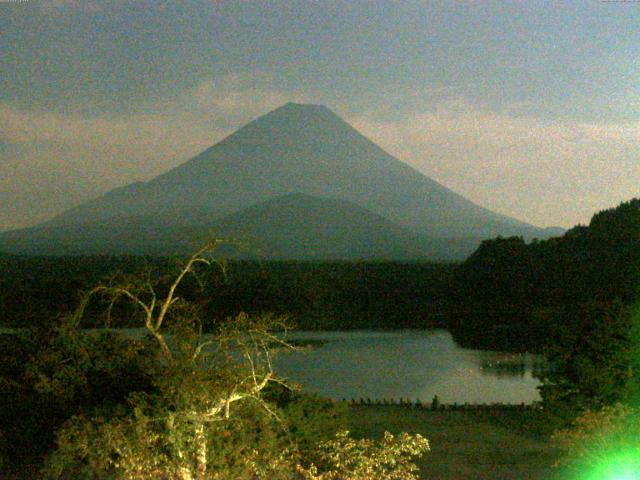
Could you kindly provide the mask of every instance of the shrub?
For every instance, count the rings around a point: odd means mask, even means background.
[[[350,437],[348,431],[342,431],[337,434],[335,439],[323,442],[318,445],[319,467],[313,464],[307,469],[300,469],[306,480],[363,480],[368,479],[391,480],[416,480],[418,468],[412,461],[413,457],[420,456],[429,451],[429,444],[427,440],[418,434],[412,436],[404,432],[396,437],[386,431],[384,437],[380,442],[368,439],[361,439],[357,440]]]

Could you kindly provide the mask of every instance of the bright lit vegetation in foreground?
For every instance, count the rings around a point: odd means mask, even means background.
[[[95,288],[86,296],[75,315],[58,322],[47,350],[41,352],[31,367],[39,393],[69,404],[73,415],[57,429],[55,450],[47,456],[44,471],[48,478],[97,478],[124,479],[173,478],[182,480],[219,479],[303,479],[307,480],[370,479],[408,480],[417,478],[417,468],[412,460],[429,451],[428,441],[419,435],[385,433],[383,440],[353,439],[342,429],[343,407],[332,402],[309,397],[291,388],[272,370],[272,355],[294,348],[273,331],[287,328],[281,321],[266,317],[254,319],[242,314],[217,326],[214,334],[202,340],[203,324],[196,305],[182,300],[178,293],[183,281],[198,279],[198,269],[211,267],[215,262],[211,256],[220,242],[210,242],[182,265],[174,279],[120,278]],[[83,334],[78,327],[95,301],[107,306],[107,321],[117,312],[125,311],[139,317],[149,335],[146,339],[132,340],[107,330],[99,336]],[[123,401],[105,401],[92,383],[97,369],[102,379],[113,376],[115,384],[137,386],[122,394]],[[80,396],[85,404],[76,408]]]

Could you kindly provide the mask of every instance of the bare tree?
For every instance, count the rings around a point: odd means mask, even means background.
[[[215,333],[203,336],[201,328],[188,338],[181,338],[167,327],[167,319],[179,306],[181,315],[193,313],[178,293],[180,285],[189,274],[197,277],[196,266],[218,264],[226,275],[225,264],[214,259],[213,255],[223,241],[216,239],[207,243],[186,260],[169,286],[166,295],[160,295],[150,276],[129,281],[96,286],[85,296],[76,314],[76,321],[79,323],[91,299],[96,296],[102,296],[108,300],[107,319],[115,304],[123,300],[130,303],[142,312],[144,329],[155,339],[162,354],[165,384],[173,384],[168,390],[179,388],[183,396],[190,395],[187,408],[167,411],[163,420],[169,431],[180,429],[180,442],[173,442],[175,473],[180,480],[206,479],[210,453],[207,435],[208,427],[231,418],[233,404],[249,400],[275,419],[280,420],[272,406],[262,398],[261,393],[271,382],[288,386],[274,371],[272,359],[273,353],[280,348],[295,349],[280,336],[275,334],[274,329],[286,329],[285,322],[269,317],[253,320],[244,313],[219,325]],[[135,458],[131,458],[129,473],[140,467]],[[191,319],[181,318],[183,328]],[[118,465],[122,466],[130,464],[122,458]],[[122,450],[119,457],[126,456]],[[144,471],[143,476],[152,472]]]
[[[152,368],[156,390],[150,393],[138,392],[130,395],[128,413],[110,416],[72,417],[57,434],[57,449],[49,458],[45,472],[54,478],[108,478],[138,480],[151,478],[189,480],[246,479],[293,480],[383,479],[394,480],[415,479],[417,470],[411,459],[428,451],[428,441],[422,437],[403,434],[397,437],[387,434],[382,441],[352,440],[346,432],[338,433],[334,440],[321,442],[314,447],[318,465],[301,454],[287,429],[287,421],[265,395],[268,386],[277,383],[289,387],[275,372],[272,357],[280,349],[294,349],[277,331],[287,328],[283,321],[266,316],[255,319],[243,313],[220,324],[212,334],[203,335],[201,326],[194,328],[195,310],[178,295],[181,284],[188,275],[197,275],[196,266],[211,266],[215,261],[213,255],[222,240],[213,240],[201,248],[184,263],[175,277],[162,290],[151,276],[101,285],[90,291],[83,300],[75,317],[75,326],[79,323],[91,299],[99,294],[107,299],[107,319],[118,301],[130,303],[142,313],[144,328],[160,349]],[[276,429],[282,434],[273,442],[263,431],[274,433]]]

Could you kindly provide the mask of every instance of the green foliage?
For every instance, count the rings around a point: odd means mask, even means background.
[[[178,406],[168,404],[163,396],[148,398],[134,395],[121,415],[109,417],[74,417],[58,433],[56,450],[48,459],[46,473],[50,478],[114,478],[121,479],[176,478],[252,478],[249,463],[253,462],[264,466],[282,450],[288,446],[280,426],[256,404],[248,403],[234,408],[229,419],[209,420],[198,401]]]
[[[0,447],[7,461],[4,469],[20,468],[26,462],[38,462],[40,457],[52,447],[56,431],[69,417],[98,406],[106,411],[124,401],[132,391],[148,391],[152,388],[150,367],[153,363],[153,348],[146,348],[144,341],[133,340],[115,332],[107,332],[91,335],[83,334],[74,327],[72,318],[66,317],[56,321],[48,328],[3,336],[0,342],[0,363],[3,367],[0,373],[0,419],[4,440]]]
[[[325,399],[279,385],[274,385],[265,391],[264,399],[273,403],[282,413],[282,417],[286,419],[289,438],[303,457],[313,461],[317,452],[316,446],[318,442],[332,439],[336,432],[346,429],[347,423],[347,412],[348,408],[346,402],[336,402],[329,399]]]
[[[49,478],[108,478],[121,479],[172,478],[296,478],[318,471],[315,462],[327,469],[329,452],[335,455],[358,454],[358,461],[340,466],[339,473],[353,469],[351,478],[371,478],[365,475],[369,471],[409,472],[412,465],[409,459],[423,451],[415,449],[420,443],[412,437],[387,438],[378,446],[372,442],[359,441],[357,449],[342,436],[330,443],[336,431],[344,425],[344,405],[308,396],[288,389],[277,382],[263,393],[260,387],[270,375],[263,340],[275,341],[265,328],[273,322],[253,322],[244,314],[221,327],[214,339],[207,337],[212,349],[193,355],[203,343],[186,344],[194,337],[186,335],[172,339],[172,351],[176,353],[171,363],[158,370],[153,393],[130,395],[128,401],[110,410],[95,408],[90,415],[75,415],[57,433],[57,448],[48,458],[44,474]],[[340,465],[331,464],[332,472]],[[338,478],[333,475],[316,478]],[[412,478],[398,476],[381,478]],[[365,463],[368,454],[373,456]]]
[[[119,403],[124,400],[131,391],[144,391],[151,388],[151,372],[158,349],[144,340],[136,340],[126,337],[121,333],[111,330],[89,334],[83,333],[75,327],[73,319],[63,319],[52,328],[48,342],[34,354],[25,371],[25,378],[39,395],[68,409],[69,405],[89,405]]]
[[[351,438],[348,431],[342,431],[337,434],[335,439],[322,442],[318,445],[319,466],[313,465],[304,471],[304,478],[308,480],[360,480],[369,479],[392,480],[416,480],[418,468],[412,461],[413,457],[419,457],[430,450],[428,441],[419,434],[413,435],[403,433],[396,437],[389,432],[385,432],[384,438],[378,442],[373,440]]]
[[[632,375],[631,365],[633,344],[631,340],[634,318],[632,309],[619,301],[610,302],[592,302],[575,306],[576,310],[568,309],[560,322],[554,328],[552,341],[546,351],[549,367],[540,373],[543,384],[540,391],[546,409],[560,418],[570,419],[586,409],[597,409],[625,398]]]
[[[142,270],[148,267],[150,263],[157,265],[159,270],[166,268],[166,261],[158,259],[154,261],[144,257],[118,257],[104,256],[82,257],[38,257],[16,256],[0,258],[0,324],[4,326],[19,327],[41,327],[48,324],[58,315],[72,313],[76,308],[81,297],[79,293],[84,289],[91,288],[99,278],[109,275],[115,271],[130,272]],[[93,321],[89,326],[94,327],[100,323],[90,316]],[[97,312],[105,309],[96,308]]]
[[[1,429],[0,432],[0,472],[7,470],[8,458],[6,457],[6,453],[8,450],[6,443],[6,439],[5,435]]]

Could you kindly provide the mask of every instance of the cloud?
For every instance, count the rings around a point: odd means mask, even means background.
[[[111,189],[131,182],[148,180],[180,164],[214,144],[250,120],[289,101],[305,101],[305,94],[259,86],[265,80],[259,76],[241,78],[230,76],[220,80],[204,79],[195,87],[178,93],[175,98],[162,100],[153,105],[145,105],[138,114],[89,116],[76,112],[65,113],[37,110],[25,110],[6,103],[0,103],[0,143],[10,147],[0,151],[0,199],[5,207],[0,213],[0,224],[25,226],[40,222],[73,205],[97,196]]]
[[[185,151],[206,148],[234,130],[243,123],[291,101],[304,102],[308,96],[302,93],[252,86],[249,80],[240,80],[235,76],[229,76],[219,80],[209,79],[202,81],[194,87],[178,94],[176,99],[165,99],[154,105],[146,105],[144,110],[151,113],[141,113],[91,117],[74,112],[62,113],[38,110],[22,110],[6,103],[0,103],[0,140],[16,144],[41,143],[59,143],[79,148],[91,147],[96,145],[129,146],[140,148],[164,148],[171,145]],[[220,125],[230,123],[229,128]]]
[[[389,151],[419,170],[482,205],[539,225],[554,223],[568,226],[587,221],[596,210],[612,206],[612,198],[621,201],[640,195],[637,181],[640,176],[640,159],[637,152],[640,145],[640,122],[594,123],[548,120],[520,115],[518,106],[497,111],[478,107],[463,98],[445,100],[427,111],[406,116],[398,121],[390,122],[366,115],[352,118],[352,123],[360,130]]]
[[[201,146],[210,137],[220,133],[204,127],[198,120],[185,115],[177,117],[155,114],[138,114],[126,116],[88,117],[76,113],[64,114],[43,111],[21,110],[6,104],[0,104],[0,140],[13,143],[49,142],[66,144],[80,147],[91,144],[129,145],[133,143],[140,146],[159,145],[181,143],[187,146]]]
[[[227,75],[220,78],[205,78],[192,88],[180,94],[178,98],[178,108],[206,115],[216,116],[232,122],[245,122],[276,108],[288,102],[308,102],[313,96],[306,92],[281,89],[270,86],[272,80],[268,75],[258,73],[246,76],[232,75]]]
[[[181,163],[231,133],[229,129],[217,128],[187,113],[171,115],[149,114],[94,118],[72,113],[66,114],[18,109],[10,105],[0,104],[0,143],[10,146],[3,150],[0,166],[0,191],[5,207],[0,214],[0,224],[29,225],[42,221],[77,203],[87,200],[115,187],[137,180],[147,180]]]
[[[457,98],[439,105],[431,111],[415,114],[393,123],[373,120],[366,116],[354,118],[352,122],[364,130],[372,132],[388,144],[399,149],[433,143],[443,144],[454,143],[473,144],[493,149],[518,148],[525,146],[554,149],[566,153],[576,153],[586,145],[609,145],[613,143],[628,147],[637,146],[640,140],[640,122],[608,123],[603,124],[545,120],[477,108]]]
[[[5,104],[0,104],[0,141],[30,150],[37,146],[40,154],[26,161],[35,169],[46,165],[49,170],[55,166],[68,172],[72,169],[85,170],[88,175],[101,175],[122,181],[132,177],[146,179],[176,165],[189,157],[198,153],[225,136],[230,130],[215,128],[187,114],[168,116],[156,114],[140,114],[125,116],[91,118],[76,114],[63,114],[48,112],[20,110]],[[60,151],[68,152],[68,156],[58,156]]]

